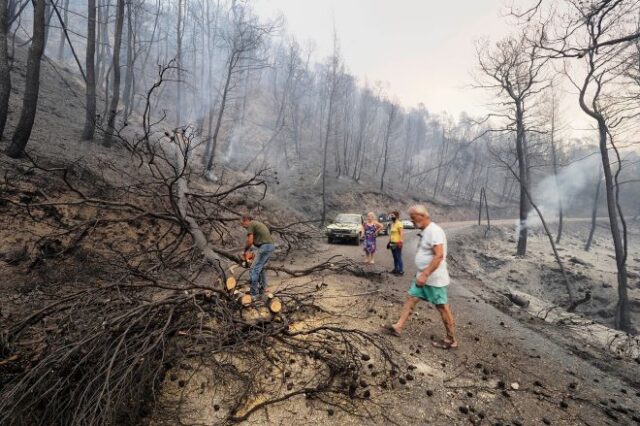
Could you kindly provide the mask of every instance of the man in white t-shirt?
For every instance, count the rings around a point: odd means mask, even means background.
[[[458,349],[458,343],[455,334],[455,325],[447,294],[448,286],[450,282],[446,259],[447,253],[447,243],[446,236],[441,227],[431,221],[427,208],[422,205],[415,205],[408,210],[412,221],[421,231],[415,261],[417,273],[408,292],[409,296],[405,303],[398,321],[394,324],[388,326],[388,330],[394,335],[399,336],[407,320],[411,315],[417,303],[422,299],[435,305],[441,316],[446,332],[446,337],[440,341],[431,342],[435,347],[446,349]]]

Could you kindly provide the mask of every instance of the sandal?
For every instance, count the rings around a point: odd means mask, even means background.
[[[395,337],[400,337],[401,335],[401,333],[396,330],[392,324],[387,324],[384,328],[385,332]]]
[[[452,342],[445,340],[442,340],[438,341],[433,341],[432,344],[433,347],[445,350],[457,350],[459,346],[457,342]]]

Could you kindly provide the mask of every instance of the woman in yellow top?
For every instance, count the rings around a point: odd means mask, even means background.
[[[393,211],[390,215],[391,223],[389,232],[390,238],[389,247],[392,253],[394,264],[394,268],[391,273],[399,276],[404,274],[402,255],[402,249],[404,237],[404,232],[402,223],[399,216],[400,216],[398,211]]]

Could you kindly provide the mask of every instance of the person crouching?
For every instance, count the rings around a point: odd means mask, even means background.
[[[248,252],[255,246],[257,249],[250,270],[250,286],[251,296],[255,299],[263,295],[267,287],[267,280],[265,272],[265,268],[269,259],[275,248],[274,241],[269,230],[266,225],[258,221],[254,220],[249,216],[243,216],[241,219],[241,226],[247,230],[247,236],[243,258],[249,258]]]

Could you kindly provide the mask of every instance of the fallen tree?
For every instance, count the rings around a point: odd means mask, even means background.
[[[364,359],[376,359],[383,372],[375,380],[386,384],[397,365],[391,350],[377,335],[325,323],[299,327],[320,310],[317,297],[322,288],[303,286],[286,288],[275,294],[280,306],[268,304],[269,320],[248,319],[243,304],[238,302],[226,283],[242,260],[222,243],[231,239],[229,224],[240,218],[231,201],[263,198],[271,178],[266,169],[249,177],[219,182],[215,190],[200,183],[202,172],[193,166],[198,142],[188,128],[156,133],[148,109],[155,90],[148,91],[142,135],[133,140],[121,129],[114,132],[114,139],[130,152],[132,161],[103,160],[99,171],[80,164],[54,164],[31,156],[20,162],[3,162],[5,173],[0,181],[0,212],[11,220],[3,235],[22,233],[29,236],[11,256],[13,270],[46,289],[24,304],[22,312],[16,306],[0,325],[0,424],[36,424],[103,425],[136,423],[154,411],[171,423],[180,422],[179,407],[156,407],[156,400],[166,375],[186,360],[198,360],[234,385],[226,404],[225,422],[240,422],[259,409],[302,394],[346,410],[359,411],[359,401],[369,398],[369,391],[357,385],[366,368]],[[281,386],[263,386],[264,370],[270,366],[282,369],[293,359],[313,373],[306,380]],[[344,258],[334,258],[300,270],[276,266],[271,269],[295,278],[327,271],[364,272]],[[282,224],[277,233],[291,244],[307,239],[304,228]],[[159,68],[157,90],[172,66]],[[105,174],[124,177],[120,185],[109,181]],[[252,300],[250,309],[261,309]]]

